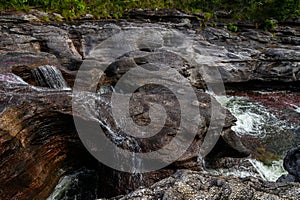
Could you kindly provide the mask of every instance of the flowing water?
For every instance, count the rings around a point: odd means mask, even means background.
[[[247,159],[239,167],[232,169],[208,170],[209,173],[231,175],[243,177],[250,176],[257,177],[259,176],[265,180],[274,181],[283,174],[286,173],[282,166],[282,159],[288,149],[295,146],[300,143],[299,139],[295,133],[296,126],[278,118],[265,107],[257,102],[251,101],[245,97],[234,97],[216,96],[216,98],[224,107],[228,108],[237,119],[236,125],[232,129],[242,137],[249,137],[260,143],[267,153],[271,152],[276,155],[277,160],[273,158],[267,165],[257,159]],[[105,116],[98,116],[103,113],[97,113],[95,108],[92,106],[96,101],[99,103],[108,104],[99,94],[105,94],[113,89],[109,86],[99,88],[98,94],[84,93],[86,92],[78,93],[75,99],[83,108],[81,115],[91,120],[93,120],[106,129],[106,134],[112,142],[118,146],[124,146],[128,149],[139,149],[138,145],[133,138],[122,135],[107,123]],[[93,183],[95,187],[97,184],[97,179],[93,172],[84,169],[68,175],[64,176],[47,200],[70,199],[82,199],[84,194],[88,191],[91,196],[97,198],[97,192],[96,188],[88,189],[84,188],[85,183]],[[40,86],[55,89],[64,89],[68,87],[60,71],[54,66],[45,65],[32,70],[32,74]],[[106,49],[98,49],[103,55],[103,61],[110,62],[116,58],[127,52],[128,49],[131,49],[138,44],[131,44],[131,39],[123,48],[111,54],[110,50],[108,54],[104,54]],[[133,170],[132,181],[138,181],[143,182],[143,178],[141,174],[136,173],[143,163],[135,157],[134,152],[131,157],[132,165],[136,167]],[[176,41],[180,42],[174,46],[191,46],[182,42],[182,38],[178,36]],[[148,41],[141,41],[141,48],[148,45]],[[299,106],[294,105],[295,112],[300,112]],[[82,181],[83,177],[90,177],[91,181]],[[16,82],[14,78],[2,77],[2,79],[11,79]],[[136,35],[133,35],[129,38],[134,39]],[[251,147],[251,141],[246,147]],[[106,45],[109,47],[109,40]],[[182,55],[186,58],[190,57]]]
[[[256,159],[248,159],[248,160],[263,179],[269,181],[275,181],[282,175],[287,173],[283,167],[283,158],[288,150],[300,143],[299,137],[297,135],[296,130],[299,126],[279,118],[267,108],[260,103],[255,101],[252,101],[246,97],[232,96],[229,97],[225,96],[216,96],[216,98],[222,105],[230,110],[230,111],[237,119],[236,125],[232,127],[235,132],[247,141],[247,140],[252,139],[248,143],[244,141],[246,146],[253,151],[252,153],[256,154],[263,153],[258,151],[263,149],[265,155],[257,156],[262,160]],[[252,174],[250,173],[241,172],[237,170],[233,172],[222,170],[223,174],[228,175],[234,173],[238,176],[246,176]],[[260,147],[254,146],[253,140],[261,145]],[[267,159],[269,163],[265,164]],[[296,108],[294,112],[298,112]]]
[[[267,181],[274,181],[274,182],[281,176],[285,174],[288,174],[286,170],[283,167],[283,160],[274,160],[270,165],[266,165],[263,163],[255,159],[249,159],[250,162],[257,171],[261,177],[263,179]]]
[[[275,181],[282,175],[287,173],[283,168],[282,163],[282,159],[288,149],[296,145],[299,141],[295,140],[293,144],[289,139],[290,138],[294,139],[297,138],[294,130],[298,127],[284,120],[279,119],[267,108],[258,102],[252,101],[246,97],[230,96],[232,97],[218,96],[216,98],[224,107],[228,108],[237,119],[236,125],[231,128],[241,136],[248,136],[264,142],[268,145],[269,150],[273,150],[279,155],[279,159],[271,160],[269,164],[267,165],[256,159],[245,159],[238,167],[230,169],[206,170],[210,173],[215,174],[220,174],[228,176],[234,176],[245,177],[250,176],[260,178],[267,181]],[[108,131],[109,137],[116,145],[129,144],[134,145],[127,148],[131,149],[135,149],[138,147],[132,139],[132,138],[119,134],[111,128],[109,124],[105,122],[105,117],[99,117],[99,113],[96,113],[94,108],[90,106],[96,101],[108,105],[110,104],[99,95],[111,92],[111,87],[100,88],[98,94],[86,93],[78,93],[76,99],[78,103],[84,105],[85,110],[80,113],[89,118],[92,118]],[[76,176],[77,178],[78,173],[77,173],[63,177],[48,200],[57,199],[68,199],[67,197],[75,187],[73,183],[78,182]],[[142,184],[143,182],[143,178],[141,174],[136,173],[133,170],[132,181],[138,181]],[[138,168],[142,165],[141,161],[136,159],[133,153],[131,159],[133,166]],[[80,194],[77,193],[71,197],[75,197]],[[297,108],[295,108],[295,112],[297,112]]]
[[[294,125],[287,122],[279,119],[272,113],[268,109],[258,102],[251,101],[246,97],[230,97],[220,96],[215,98],[224,106],[230,110],[231,112],[237,119],[236,125],[231,128],[238,134],[243,135],[249,135],[255,137],[259,137],[263,138],[268,135],[274,135],[282,133],[282,132],[291,131],[295,129]]]
[[[277,118],[270,110],[259,103],[251,100],[245,97],[236,97],[216,96],[216,98],[224,107],[228,108],[237,119],[236,125],[231,128],[241,136],[249,136],[261,140],[268,139],[270,148],[276,149],[281,159],[277,160],[273,160],[267,165],[256,159],[245,159],[242,164],[236,168],[230,169],[208,170],[209,173],[215,174],[232,175],[242,177],[252,176],[253,177],[259,177],[265,180],[272,181],[276,181],[281,175],[286,173],[282,166],[282,157],[290,147],[295,146],[289,140],[285,141],[284,137],[288,138],[291,136],[296,139],[294,131],[296,126],[283,120]],[[93,171],[82,169],[71,174],[66,175],[61,179],[51,195],[46,200],[71,199],[81,199],[83,195],[91,195],[90,198],[97,198],[97,188],[93,187],[88,189],[83,186],[89,183],[93,183],[95,187],[98,181]],[[127,148],[135,149],[139,147],[131,138],[119,134],[112,129],[109,124],[105,121],[105,117],[100,117],[92,105],[96,102],[109,105],[109,102],[99,96],[112,91],[111,85],[104,88],[100,88],[97,94],[93,94],[84,92],[78,94],[75,99],[85,108],[81,114],[96,121],[107,130],[110,138],[116,145],[129,144],[134,145]],[[32,71],[36,80],[41,86],[48,87],[55,89],[66,89],[67,85],[60,72],[54,66],[42,66]],[[22,84],[26,84],[23,80],[16,76],[12,75],[2,75],[0,80],[5,80]],[[143,179],[141,174],[135,173],[135,169],[133,169],[132,181],[139,181],[142,185]],[[142,164],[141,160],[136,159],[134,152],[132,155],[132,164],[138,169]],[[299,107],[295,106],[295,112],[299,112]],[[279,141],[272,143],[274,139]],[[297,139],[295,143],[300,143]],[[85,182],[87,177],[89,180]],[[104,120],[100,121],[100,118]]]
[[[278,149],[277,153],[282,156],[290,147],[300,143],[295,131],[299,126],[280,119],[275,116],[270,110],[258,102],[252,101],[245,97],[233,97],[217,96],[216,99],[224,106],[230,110],[237,119],[236,125],[232,129],[241,136],[249,136],[263,140],[269,137],[268,141],[277,140],[277,142],[268,144],[273,148]],[[71,199],[82,199],[84,195],[90,195],[90,199],[97,198],[97,187],[92,187],[97,185],[98,178],[92,170],[82,169],[71,174],[65,176],[61,179],[51,195],[46,200]],[[276,181],[281,175],[286,173],[282,166],[282,157],[278,160],[272,160],[269,166],[255,159],[248,159],[244,161],[252,164],[243,164],[236,169],[231,169],[210,170],[209,173],[217,174],[221,174],[229,176],[231,175],[243,177],[251,176],[256,177],[260,176],[263,180]],[[110,136],[114,143],[120,144],[132,139],[118,134],[109,127],[105,121],[99,121],[98,113],[93,113],[93,108],[89,108],[89,100],[101,102],[109,104],[96,94],[89,94],[84,93],[77,98],[80,103],[84,103],[87,109],[83,112],[90,118],[96,117],[94,119],[107,129]],[[59,89],[63,89],[67,88],[65,81],[55,67],[49,66],[43,66],[34,71],[35,76],[41,85],[45,84],[51,88]],[[29,85],[19,77],[12,74],[0,75],[0,81],[10,82]],[[142,183],[143,179],[142,175],[133,171],[132,181],[139,181]],[[133,166],[138,167],[142,165],[141,161],[136,159],[133,153],[132,160]],[[102,94],[111,91],[111,87],[107,87],[98,92]],[[299,113],[299,106],[294,105],[294,111]],[[297,139],[292,143],[285,138]],[[131,140],[130,144],[135,144]]]
[[[113,129],[112,124],[108,122],[108,119],[105,112],[99,113],[95,107],[95,104],[100,105],[104,107],[110,105],[109,98],[103,98],[98,94],[103,94],[110,93],[113,89],[109,86],[105,86],[104,88],[100,88],[97,93],[85,92],[79,92],[74,94],[74,99],[77,100],[73,102],[75,107],[77,104],[81,108],[80,112],[82,116],[91,120],[95,122],[105,130],[105,134],[114,144],[118,146],[122,146],[132,151],[139,151],[139,146],[133,138],[125,135],[119,134],[118,130]],[[97,187],[101,187],[99,185],[100,181],[99,181],[96,173],[93,170],[81,169],[71,174],[68,174],[61,178],[59,182],[52,193],[46,200],[58,200],[65,199],[63,200],[84,199],[97,199]],[[142,161],[136,157],[134,153],[132,153],[131,160],[133,168],[131,177],[129,177],[131,182],[143,184],[143,178],[142,174],[136,172],[142,167]],[[123,158],[118,158],[116,154],[114,159],[125,159]],[[90,185],[90,188],[85,187],[86,183]],[[94,151],[97,151],[98,147],[96,144]],[[116,178],[121,174],[117,173]],[[85,192],[82,188],[86,188]]]
[[[206,169],[207,172],[211,174],[218,175],[232,176],[244,178],[247,177],[253,177],[262,179],[266,181],[271,181],[275,182],[279,177],[287,173],[288,172],[284,170],[283,165],[283,160],[278,160],[272,161],[272,163],[268,165],[265,164],[255,159],[243,159],[239,165],[236,165],[230,168],[210,169]]]
[[[45,65],[32,70],[33,71],[31,71],[35,79],[41,87],[48,87],[54,89],[64,89],[68,88],[68,86],[61,73],[55,66]]]

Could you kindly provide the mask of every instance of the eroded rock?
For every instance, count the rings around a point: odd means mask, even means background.
[[[111,93],[101,95],[84,93],[82,99],[77,96],[73,97],[69,90],[57,90],[31,86],[20,80],[8,75],[2,75],[1,80],[0,98],[1,102],[0,119],[1,146],[3,150],[0,157],[2,165],[1,169],[1,190],[0,197],[5,199],[18,198],[44,198],[48,196],[65,172],[87,165],[92,166],[102,180],[101,187],[97,190],[99,196],[112,196],[127,193],[143,185],[148,186],[172,174],[178,169],[184,168],[191,169],[201,169],[203,163],[198,163],[199,148],[205,135],[210,118],[210,95],[196,90],[199,103],[193,105],[188,98],[183,100],[195,109],[199,108],[200,115],[200,123],[195,138],[187,151],[173,164],[155,172],[150,172],[142,175],[137,173],[133,175],[128,173],[122,173],[104,166],[92,158],[81,143],[73,121],[73,117],[77,118],[87,124],[84,131],[94,149],[100,152],[105,150],[106,146],[97,146],[97,139],[94,127],[99,127],[99,123],[94,118],[106,123],[102,128],[109,139],[118,146],[128,150],[139,152],[146,152],[160,148],[174,138],[178,130],[180,119],[180,110],[173,107],[180,107],[176,98],[172,93],[159,87],[155,89],[146,90],[132,94],[132,100],[129,108],[132,118],[136,124],[145,125],[149,124],[149,108],[151,104],[157,103],[165,107],[168,116],[162,130],[149,140],[145,139],[137,139],[129,136],[118,127],[113,117],[111,109]],[[89,108],[85,106],[83,111],[77,110],[72,111],[71,106],[72,97],[75,98],[75,102],[82,103],[87,106],[89,101],[95,98],[98,110],[94,110],[95,116],[88,112]],[[234,118],[228,114],[223,132],[227,132],[234,123]],[[192,126],[184,126],[185,134],[194,131]],[[235,148],[234,143],[229,143],[230,147]],[[225,136],[223,141],[228,141]]]
[[[217,176],[209,175],[198,172],[187,170],[180,170],[170,177],[160,181],[147,188],[142,188],[124,196],[112,198],[112,200],[120,199],[121,200],[132,200],[143,199],[147,200],[162,199],[179,199],[183,200],[202,199],[236,199],[240,200],[249,199],[298,199],[300,196],[299,184],[289,183],[291,184],[265,182],[258,179],[252,178],[238,179],[240,178]]]
[[[201,55],[204,69],[208,71],[211,66],[217,67],[219,70],[225,83],[236,83],[254,81],[260,80],[267,83],[271,81],[281,81],[288,82],[299,81],[299,48],[296,46],[300,36],[298,27],[280,27],[276,29],[274,34],[260,30],[241,27],[238,34],[232,33],[224,28],[219,28],[207,27],[196,32],[192,29],[196,26],[192,16],[192,26],[185,26],[180,28],[181,32],[190,38],[197,48],[195,52]],[[74,24],[69,23],[59,24],[27,23],[24,21],[21,23],[11,23],[15,20],[21,20],[22,15],[13,17],[6,16],[1,19],[5,21],[1,26],[0,39],[0,51],[3,55],[8,52],[46,52],[56,56],[60,64],[67,70],[78,70],[81,65],[83,60],[91,56],[94,48],[110,37],[123,31],[128,31],[128,27],[141,30],[146,24],[122,21],[108,22],[81,22]],[[167,26],[162,23],[153,24],[149,23],[147,25],[148,30],[145,34],[145,40],[137,40],[137,48],[143,51],[155,51],[158,49],[173,45],[175,50],[178,46],[176,43],[180,41],[172,41],[172,38],[162,38],[158,33],[163,33],[166,29],[175,30],[178,24],[171,21]],[[205,87],[203,79],[199,78],[199,70],[190,68],[183,67],[180,71],[185,71],[185,76],[189,77],[194,86],[201,88]],[[75,77],[75,73],[67,71],[65,77],[71,86]],[[181,13],[177,14],[180,20],[190,18]],[[136,60],[140,65],[142,60]],[[146,56],[150,60],[151,54]],[[135,54],[129,57],[137,57]]]
[[[285,31],[277,29],[278,37],[268,32],[241,27],[239,34],[232,33],[225,29],[208,27],[197,31],[190,29],[195,26],[194,17],[178,12],[172,14],[179,18],[168,23],[144,24],[140,22],[116,21],[65,23],[29,23],[21,15],[1,17],[0,34],[0,73],[13,73],[23,78],[25,82],[35,86],[39,85],[34,79],[30,71],[44,65],[54,66],[61,71],[69,86],[73,85],[76,74],[84,59],[93,58],[94,48],[113,35],[129,29],[137,29],[142,30],[145,26],[156,31],[152,39],[150,31],[145,40],[138,40],[134,47],[108,63],[108,70],[97,70],[99,66],[91,64],[84,73],[86,79],[95,76],[98,89],[107,84],[116,84],[122,75],[138,66],[150,71],[154,71],[163,66],[169,69],[174,69],[181,75],[181,79],[187,79],[197,90],[198,101],[190,103],[187,97],[184,101],[199,109],[201,116],[201,122],[195,138],[187,152],[171,165],[161,170],[143,175],[121,173],[103,166],[95,161],[87,152],[80,142],[78,135],[73,123],[73,117],[78,118],[93,127],[100,126],[92,117],[107,122],[115,135],[103,127],[104,131],[111,140],[120,147],[141,152],[159,148],[170,141],[174,136],[178,128],[180,112],[174,108],[179,107],[175,96],[155,86],[140,88],[133,96],[130,107],[132,119],[138,124],[147,125],[150,121],[150,103],[159,103],[167,109],[168,118],[160,136],[152,138],[151,142],[142,139],[136,140],[128,136],[118,128],[113,119],[111,110],[110,93],[99,95],[85,93],[81,103],[85,104],[89,100],[101,100],[98,105],[101,113],[95,112],[93,116],[86,112],[72,112],[70,103],[73,96],[70,91],[51,90],[37,87],[33,88],[12,75],[0,75],[0,148],[3,149],[0,156],[1,166],[0,197],[4,199],[40,199],[48,196],[62,175],[71,168],[82,167],[83,163],[92,163],[102,181],[98,192],[100,196],[110,196],[127,193],[143,185],[150,188],[138,190],[122,199],[155,199],[159,198],[174,199],[216,198],[251,199],[282,198],[299,199],[299,188],[297,184],[275,185],[252,179],[242,180],[230,177],[214,177],[196,172],[182,171],[150,187],[153,183],[172,174],[178,169],[201,169],[201,163],[198,163],[199,148],[205,136],[211,115],[210,110],[211,97],[202,90],[207,88],[201,72],[206,71],[212,81],[216,78],[212,68],[218,68],[225,84],[261,81],[263,85],[272,81],[296,82],[300,80],[299,56],[297,44],[299,44],[299,27],[292,27]],[[229,130],[236,120],[228,113],[218,144],[222,146],[213,150],[207,161],[218,163],[220,157],[244,156],[248,153],[234,132]],[[176,48],[184,42],[183,37],[163,37],[157,32],[176,27],[198,47],[194,51],[203,64],[195,66],[181,55],[164,47]],[[158,19],[152,11],[146,15],[161,21],[169,21],[161,12]],[[134,77],[142,83],[147,79],[141,73]],[[295,165],[295,159],[291,159],[291,170]],[[174,75],[173,71],[165,74],[170,78]],[[189,132],[192,127],[183,127]],[[112,53],[108,47],[106,54]],[[96,150],[103,151],[103,146]],[[96,142],[92,136],[91,143]],[[178,94],[185,92],[180,90]]]
[[[53,189],[62,174],[69,169],[83,163],[89,163],[92,159],[80,143],[73,124],[73,120],[70,109],[70,95],[64,91],[47,91],[41,92],[37,90],[33,90],[30,86],[23,83],[19,84],[6,82],[1,82],[0,88],[1,115],[0,113],[1,165],[1,181],[0,186],[1,190],[0,199],[41,199],[46,198]]]

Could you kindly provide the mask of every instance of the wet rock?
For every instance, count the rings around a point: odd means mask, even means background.
[[[199,148],[205,135],[210,118],[210,106],[211,96],[198,90],[198,104],[192,105],[188,98],[183,100],[196,109],[198,105],[201,116],[201,122],[198,127],[196,136],[188,150],[177,161],[163,169],[143,174],[122,173],[104,166],[93,159],[79,140],[77,131],[74,125],[73,117],[86,123],[85,134],[90,135],[90,144],[99,151],[105,150],[105,146],[97,146],[94,134],[94,127],[100,127],[87,108],[81,111],[71,109],[71,100],[72,96],[70,91],[41,88],[35,88],[8,75],[2,75],[0,79],[0,114],[0,145],[3,150],[0,157],[1,163],[1,179],[0,186],[2,191],[0,197],[4,199],[18,198],[23,199],[45,198],[50,194],[59,180],[68,171],[88,165],[95,171],[102,181],[97,191],[97,195],[109,197],[130,192],[142,185],[148,186],[174,173],[178,168],[201,169],[202,163],[198,163]],[[107,123],[102,127],[108,138],[118,146],[131,151],[146,152],[160,148],[174,138],[178,130],[180,119],[180,110],[173,107],[180,107],[176,98],[171,92],[165,91],[156,87],[156,91],[147,89],[133,94],[132,100],[129,108],[131,117],[137,125],[145,125],[149,124],[149,104],[158,103],[164,106],[168,115],[164,127],[157,136],[153,136],[150,140],[142,139],[135,139],[129,136],[116,125],[111,109],[111,93],[106,93],[100,96],[84,93],[83,98],[75,97],[77,102],[88,106],[87,102],[95,98],[99,112],[95,112],[98,119]],[[233,124],[234,120],[232,116],[226,119],[224,130],[225,133]],[[184,126],[183,129],[188,133],[192,131],[192,126]]]
[[[142,126],[148,126],[150,122],[152,126],[151,130],[155,130],[161,125],[161,114],[158,120],[152,116],[150,121],[150,107],[156,104],[163,106],[167,115],[163,128],[153,136],[145,139],[133,137],[117,126],[117,123],[112,117],[111,93],[106,93],[101,96],[101,101],[97,102],[99,113],[93,115],[105,123],[103,129],[107,137],[117,146],[135,152],[141,152],[145,153],[160,149],[171,142],[177,134],[182,134],[177,131],[184,128],[185,134],[189,134],[194,131],[192,126],[184,126],[180,128],[180,119],[182,116],[180,109],[179,103],[173,93],[164,88],[155,86],[157,87],[145,88],[131,95],[131,102],[128,109],[125,105],[121,107],[129,110],[131,117],[135,124]],[[145,156],[143,161],[138,165],[131,166],[131,171],[138,171],[133,174],[118,172],[109,168],[104,170],[106,175],[101,185],[101,191],[113,191],[110,194],[100,193],[104,196],[118,195],[125,192],[129,192],[141,186],[148,186],[153,183],[174,173],[178,169],[189,169],[200,170],[203,166],[203,162],[198,162],[199,152],[205,136],[211,117],[210,107],[211,97],[207,94],[196,90],[199,104],[192,105],[195,109],[199,106],[200,115],[200,123],[197,131],[196,136],[184,154],[171,164],[161,169],[155,171],[142,174],[137,173],[139,170],[146,169],[143,163],[148,163],[148,159],[152,160],[152,164],[156,162],[154,158]],[[215,162],[220,158],[228,156],[243,157],[248,154],[244,152],[245,148],[241,148],[239,139],[233,140],[235,132],[229,131],[235,120],[233,116],[228,113],[222,133],[221,137],[224,145],[217,143],[218,148],[212,156],[208,158],[209,162]],[[97,124],[88,123],[86,127],[90,127],[90,129],[85,129],[85,134],[91,137],[83,139],[84,143],[89,145],[89,148],[93,148],[93,153],[104,151],[109,147],[97,144],[96,135]],[[81,115],[88,117],[90,112],[87,103],[87,99],[100,99],[86,94],[88,93],[84,93],[76,97],[75,104],[84,106],[80,110]],[[128,162],[132,163],[136,159],[133,154],[126,156],[117,155],[113,156],[118,158],[118,167],[122,166],[125,168]],[[168,147],[178,149],[175,153],[179,153],[179,149],[187,147],[179,141],[175,146]],[[160,162],[165,162],[164,159],[168,160],[171,155],[162,155]],[[183,104],[189,102],[189,98],[183,98]]]
[[[299,147],[295,147],[295,148],[290,149],[284,159],[284,161],[283,165],[285,169],[286,170],[287,170],[289,174],[285,175],[283,175],[276,181],[279,182],[283,182],[287,183],[292,182],[300,182],[299,170],[300,164],[300,158]]]
[[[71,85],[73,85],[73,81],[75,74],[74,74],[68,70],[63,68],[58,60],[55,55],[43,52],[20,52],[8,52],[0,56],[0,73],[13,73],[22,78],[26,82],[37,87],[39,84],[35,79],[33,75],[32,70],[45,65],[53,66],[57,68],[61,71],[67,82]]]
[[[300,55],[299,51],[291,49],[277,48],[266,48],[265,51],[264,56],[265,54],[265,59],[271,59],[275,61],[277,60],[290,61],[295,61],[299,62],[300,60]]]
[[[162,180],[154,184],[150,187],[139,189],[127,195],[114,198],[111,200],[131,200],[144,199],[148,200],[157,199],[226,199],[237,199],[241,200],[248,199],[298,199],[300,196],[299,184],[289,184],[265,182],[254,178],[246,178],[242,179],[231,177],[216,176],[204,174],[200,172],[185,170],[180,170],[170,177]]]
[[[103,196],[110,196],[127,193],[143,185],[150,188],[138,191],[125,198],[149,198],[156,199],[163,196],[167,199],[186,198],[219,198],[223,197],[240,199],[255,198],[259,199],[288,197],[299,199],[298,185],[274,185],[251,179],[245,180],[221,177],[213,177],[196,172],[181,172],[150,187],[155,182],[172,174],[178,169],[201,169],[201,163],[198,162],[199,150],[207,131],[211,115],[211,96],[201,91],[207,87],[202,73],[206,72],[210,81],[216,79],[213,69],[218,68],[225,84],[247,82],[260,80],[264,84],[271,81],[295,82],[300,80],[298,44],[299,38],[299,27],[294,27],[289,31],[277,30],[282,34],[277,37],[270,33],[260,30],[239,27],[240,34],[231,33],[224,28],[207,27],[202,30],[190,30],[194,25],[194,17],[176,11],[165,16],[164,12],[142,11],[135,15],[155,21],[165,21],[169,23],[144,24],[122,20],[118,21],[108,21],[65,23],[29,23],[20,15],[6,15],[0,17],[0,73],[13,73],[23,78],[25,82],[38,86],[30,71],[44,65],[51,65],[59,69],[68,83],[72,86],[77,72],[83,61],[93,57],[94,48],[113,35],[129,29],[141,30],[146,26],[155,33],[152,38],[150,33],[132,45],[134,49],[129,48],[127,52],[109,61],[107,70],[98,69],[103,56],[112,54],[111,49],[124,44],[118,41],[116,46],[111,47],[94,62],[86,63],[88,67],[83,73],[82,83],[91,77],[97,85],[100,94],[83,93],[82,98],[78,98],[78,103],[85,105],[92,100],[96,100],[100,112],[87,113],[88,108],[77,112],[71,112],[71,95],[69,91],[50,90],[46,88],[33,88],[11,75],[0,76],[0,146],[3,150],[0,154],[1,168],[0,199],[38,199],[47,197],[67,169],[82,167],[82,163],[91,163],[96,165],[95,169],[103,182],[98,192]],[[105,133],[118,147],[139,152],[144,152],[157,149],[166,144],[176,135],[180,122],[180,107],[175,95],[154,84],[140,88],[133,94],[129,108],[131,117],[136,124],[147,125],[151,122],[151,105],[158,103],[168,110],[165,126],[161,131],[159,137],[153,137],[151,141],[129,137],[116,124],[111,111],[111,91],[102,91],[104,85],[116,85],[122,76],[137,66],[150,71],[165,69],[165,78],[169,81],[178,71],[180,80],[187,80],[195,87],[198,100],[191,102],[187,95],[183,101],[200,110],[200,124],[195,138],[185,154],[172,164],[161,170],[142,175],[121,173],[95,162],[81,144],[73,122],[73,117],[80,119],[92,127],[87,133],[100,125],[94,119],[105,121],[102,127]],[[245,156],[248,152],[234,132],[230,130],[236,119],[228,114],[218,144],[220,148],[215,148],[205,161],[209,161],[211,165],[220,165],[220,158]],[[177,52],[188,37],[196,47],[195,52],[201,62],[199,66],[194,65]],[[162,33],[167,29],[178,27],[185,37],[171,35],[164,37],[157,33]],[[140,83],[156,80],[139,73],[133,77]],[[287,165],[295,177],[294,169],[297,158],[292,157]],[[194,131],[192,126],[185,126],[184,131],[189,132]],[[185,96],[185,90],[177,90],[176,95]],[[130,86],[132,79],[128,79],[125,83]],[[90,141],[93,145],[96,138],[90,137]],[[102,151],[106,146],[100,146],[97,150]],[[155,118],[156,126],[161,118]],[[185,47],[195,46],[189,43]],[[290,175],[287,179],[294,179]]]
[[[279,181],[289,182],[293,182],[295,181],[299,182],[300,176],[300,149],[299,147],[295,147],[289,151],[284,159],[284,167],[289,173],[289,175],[285,177],[282,177]]]
[[[132,9],[128,14],[128,16],[132,19],[140,19],[144,20],[146,19],[150,20],[154,22],[161,21],[171,21],[174,23],[180,23],[182,18],[196,18],[192,16],[177,10],[169,9],[160,9],[152,10],[136,9]]]
[[[271,42],[273,35],[269,32],[264,31],[260,31],[250,30],[250,29],[246,32],[241,34],[244,36],[250,38],[250,39],[264,44],[265,43]]]
[[[18,70],[18,67],[25,66],[30,70],[43,65],[50,65],[59,67],[61,65],[60,64],[57,58],[52,54],[47,53],[43,52],[31,52],[27,51],[29,52],[7,52],[4,54],[0,56],[0,72],[3,73],[8,72],[12,72],[22,77],[22,73],[15,72]]]
[[[82,168],[78,170],[69,174],[64,175],[59,181],[58,185],[57,185],[52,193],[47,199],[48,200],[59,199],[72,200],[76,199],[77,200],[92,200],[96,199],[98,195],[97,192],[100,178],[95,170],[91,170],[86,168]]]
[[[130,136],[115,123],[111,108],[112,106],[110,101],[111,97],[109,93],[101,96],[102,99],[99,103],[99,108],[101,109],[101,113],[95,113],[95,117],[103,120],[110,131],[106,130],[106,134],[116,145],[126,149],[128,149],[140,152],[149,152],[149,150],[158,150],[170,142],[178,134],[183,134],[177,131],[183,129],[186,134],[196,133],[196,137],[187,150],[179,159],[172,164],[177,167],[186,168],[197,168],[202,167],[200,163],[197,162],[200,147],[203,141],[211,119],[211,96],[205,93],[198,91],[196,91],[199,103],[196,106],[191,104],[188,97],[183,97],[180,103],[187,106],[191,106],[191,109],[196,109],[199,105],[200,117],[199,126],[196,131],[193,126],[180,125],[180,121],[186,117],[180,107],[175,95],[170,91],[161,87],[153,86],[155,87],[145,88],[139,92],[133,93],[131,98],[131,102],[128,108],[122,103],[120,108],[127,109],[129,110],[134,123],[140,126],[147,126],[151,121],[151,130],[158,130],[155,136],[146,139],[140,138],[135,138]],[[241,144],[238,137],[236,137],[234,132],[230,131],[230,127],[234,124],[235,118],[231,115],[228,112],[223,130],[221,136],[227,145],[220,148],[221,150],[232,148],[232,152],[238,153],[241,152],[241,157],[246,151],[245,149]],[[149,118],[151,107],[156,104],[163,106],[166,111],[167,118],[162,129],[158,129],[161,125],[162,115],[158,115],[159,119],[153,117]],[[78,109],[84,112],[90,113],[94,111],[88,111],[87,99],[96,98],[85,93],[79,94],[75,99],[75,105],[79,105]],[[91,139],[85,142],[97,149],[103,149],[103,146],[100,146]],[[186,143],[177,142],[178,147],[179,146]],[[89,135],[98,134],[91,132]],[[181,147],[184,149],[187,147],[183,146]]]
[[[187,61],[179,55],[169,51],[161,50],[156,52],[134,51],[129,53],[122,56],[114,62],[109,65],[105,71],[105,74],[109,77],[105,80],[110,82],[114,85],[118,83],[119,79],[128,72],[127,76],[125,80],[123,79],[126,85],[131,86],[138,85],[142,85],[153,82],[158,82],[154,80],[165,77],[167,79],[166,83],[169,82],[176,82],[177,78],[179,80],[184,78],[190,76],[188,69],[191,68]],[[149,75],[146,75],[142,73],[130,73],[130,70],[136,67],[140,67],[145,70],[149,71]],[[161,71],[161,77],[157,76],[150,75],[151,73],[156,71]],[[173,78],[180,75],[180,73],[183,77]]]
[[[24,20],[21,14],[17,14],[13,12],[9,11],[1,11],[1,19],[0,17],[1,22],[8,23],[24,23],[27,21],[25,20]]]
[[[281,178],[280,176],[276,182],[282,182],[286,183],[293,182],[299,182],[299,179],[296,177],[290,174],[286,174],[288,175],[282,175]]]
[[[222,39],[222,40],[230,38],[230,33],[227,31],[223,29],[220,29],[209,27],[207,28],[203,31],[205,36],[206,36],[207,40],[217,40]]]
[[[0,186],[1,190],[0,199],[43,199],[47,197],[53,189],[64,172],[83,163],[89,163],[93,160],[82,146],[76,133],[71,112],[69,92],[62,91],[42,92],[38,90],[33,90],[29,85],[16,83],[1,82],[0,87],[0,121],[1,159],[1,179]]]
[[[141,187],[147,187],[161,180],[170,176],[177,171],[174,169],[163,169],[147,173],[139,174],[138,173],[134,174],[126,173],[117,171],[110,168],[99,168],[104,173],[99,180],[98,185],[99,183],[98,190],[98,197],[106,198],[110,198],[115,196],[127,194]]]

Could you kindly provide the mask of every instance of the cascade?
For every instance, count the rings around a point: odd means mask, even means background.
[[[45,65],[43,66],[41,66],[31,71],[36,81],[38,82],[40,86],[44,87],[48,87],[54,89],[64,89],[68,88],[67,84],[64,79],[61,73],[55,66]]]

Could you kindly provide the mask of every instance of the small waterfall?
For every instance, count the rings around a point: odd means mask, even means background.
[[[74,94],[73,99],[74,99],[73,106],[80,110],[81,115],[94,121],[98,123],[102,128],[106,129],[105,133],[107,138],[108,137],[114,145],[127,149],[133,152],[131,158],[131,163],[133,167],[132,172],[134,175],[142,165],[141,161],[136,157],[134,152],[140,152],[141,148],[135,138],[128,135],[122,134],[120,133],[122,132],[120,128],[116,123],[116,128],[113,128],[115,122],[106,115],[106,111],[110,110],[110,98],[106,98],[102,97],[99,93],[108,93],[114,89],[110,86],[105,86],[105,91],[101,91],[96,93],[86,92],[78,92]],[[101,115],[105,115],[102,118]]]
[[[121,168],[124,164],[125,169],[129,164],[131,167],[131,176],[129,177],[130,181],[138,184],[143,185],[143,177],[142,173],[139,173],[143,167],[143,163],[141,159],[137,157],[135,153],[142,151],[138,143],[135,138],[128,135],[123,135],[117,124],[114,127],[114,121],[109,118],[109,113],[107,116],[107,111],[111,105],[110,102],[110,98],[101,96],[101,94],[105,94],[109,96],[109,93],[114,89],[110,86],[103,86],[97,93],[85,92],[78,92],[74,94],[74,100],[73,105],[80,108],[80,112],[83,116],[92,120],[98,123],[102,128],[107,131],[104,131],[107,138],[115,145],[128,150],[132,152],[128,157],[124,157],[117,153],[111,158],[119,162],[124,159],[128,159],[130,162],[119,163]]]
[[[45,65],[32,70],[33,71],[31,71],[35,79],[39,84],[39,86],[44,87],[48,87],[54,89],[66,89],[68,88],[67,84],[64,79],[61,73],[55,66]]]

